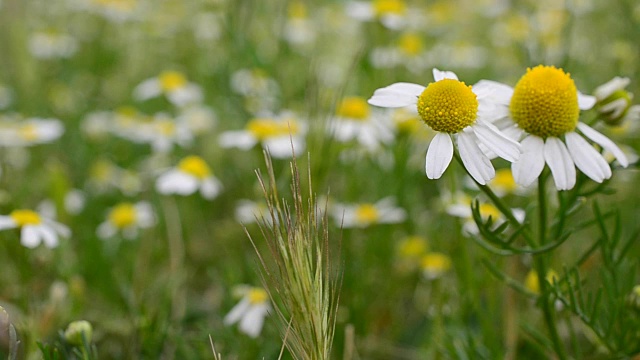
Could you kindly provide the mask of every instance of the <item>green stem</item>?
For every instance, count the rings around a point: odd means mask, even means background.
[[[567,355],[557,330],[555,312],[550,297],[550,293],[548,289],[549,285],[546,279],[547,270],[545,260],[541,254],[534,257],[536,270],[538,274],[538,281],[540,289],[540,303],[544,318],[546,324],[556,353],[560,359],[567,359]],[[546,182],[546,176],[544,172],[538,179],[538,193],[539,227],[539,242],[538,246],[544,246],[546,242],[547,207],[545,186]]]

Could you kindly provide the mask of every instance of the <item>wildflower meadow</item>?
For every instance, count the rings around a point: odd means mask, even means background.
[[[35,359],[344,359],[640,359],[640,191],[636,191],[640,145],[640,55],[640,2],[631,0],[0,0],[0,359]]]

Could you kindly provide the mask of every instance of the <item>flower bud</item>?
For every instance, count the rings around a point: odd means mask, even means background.
[[[87,343],[90,343],[92,338],[92,326],[88,321],[84,320],[76,321],[69,324],[69,325],[65,331],[64,336],[67,342],[72,345],[81,346],[83,343],[83,336]]]

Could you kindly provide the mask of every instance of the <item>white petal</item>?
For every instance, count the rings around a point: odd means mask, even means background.
[[[369,104],[381,107],[388,107],[393,108],[398,107],[402,107],[410,105],[415,105],[419,96],[421,95],[425,88],[426,87],[416,84],[408,83],[404,83],[395,83],[386,87],[382,88],[376,90],[373,95],[368,101]]]
[[[429,179],[436,179],[440,178],[452,160],[453,154],[453,145],[449,134],[440,132],[437,133],[430,143],[426,156],[426,174]]]
[[[51,248],[55,248],[58,244],[58,238],[56,232],[51,228],[45,225],[41,225],[43,226],[38,226],[36,230],[39,232],[40,236],[42,239],[42,241],[46,247]]]
[[[604,84],[599,86],[595,89],[594,94],[598,100],[604,100],[616,91],[623,89],[630,84],[630,79],[625,77],[626,78],[616,77]]]
[[[520,145],[516,142],[510,139],[504,135],[492,124],[480,121],[477,121],[476,124],[471,127],[474,132],[482,144],[483,144],[490,150],[505,160],[512,162],[516,161],[520,156],[521,152]]]
[[[581,94],[578,90],[578,104],[580,109],[583,110],[588,110],[590,109],[595,105],[596,101],[596,97],[588,95]]]
[[[200,186],[200,191],[203,197],[210,200],[215,198],[220,192],[222,188],[221,184],[215,177],[211,177],[203,180]]]
[[[228,131],[221,134],[219,138],[220,146],[224,148],[229,148],[233,147],[238,148],[244,150],[249,150],[258,143],[257,139],[250,133],[241,129],[240,131]]]
[[[372,20],[375,16],[375,11],[371,3],[363,1],[352,1],[348,2],[345,8],[347,15],[357,20],[364,21]]]
[[[267,139],[263,140],[263,147],[269,149],[270,154],[275,158],[281,159],[292,158],[292,139],[287,135],[285,136],[280,136]],[[300,152],[295,154],[300,155]]]
[[[5,215],[1,216],[0,217],[0,230],[11,229],[17,227],[17,225],[13,219],[9,216],[3,216]]]
[[[461,158],[464,165],[471,175],[479,184],[484,185],[495,176],[495,170],[489,159],[481,150],[476,142],[476,137],[474,133],[464,131],[458,134],[458,146]]]
[[[224,321],[224,325],[231,325],[235,323],[240,320],[242,316],[246,313],[249,308],[250,304],[249,299],[243,298],[238,304],[233,307],[229,313],[225,316]]]
[[[551,170],[557,190],[569,190],[574,187],[576,179],[575,165],[564,143],[559,139],[554,137],[550,137],[546,139],[544,147],[544,157],[546,162]]]
[[[610,178],[612,174],[609,165],[602,155],[597,151],[583,138],[575,132],[570,132],[565,135],[565,140],[569,151],[576,165],[583,173],[596,182],[600,183],[605,179]]]
[[[185,196],[194,193],[198,188],[198,180],[193,176],[174,169],[160,176],[156,182],[156,190],[162,194],[177,194]]]
[[[458,217],[463,218],[471,218],[472,214],[470,206],[467,204],[454,204],[447,206],[446,210],[447,214]]]
[[[585,124],[580,121],[577,126],[580,131],[587,137],[601,146],[606,150],[613,154],[614,156],[623,167],[628,167],[628,161],[626,156],[619,147],[608,138],[602,134]]]
[[[527,136],[521,143],[523,152],[519,160],[512,164],[512,172],[516,183],[522,186],[529,186],[538,178],[542,171],[545,163],[544,158],[544,141],[540,138],[536,136]]]
[[[441,71],[436,68],[434,68],[432,72],[433,72],[433,77],[436,82],[445,79],[451,79],[458,80],[458,79],[457,75],[453,72],[449,71]]]
[[[471,87],[473,91],[476,95],[481,96],[478,94],[486,94],[495,102],[499,104],[508,106],[510,104],[511,98],[513,94],[513,88],[507,85],[497,82],[489,80],[481,80]]]
[[[160,83],[156,78],[152,78],[144,81],[134,88],[133,96],[136,100],[141,101],[156,97],[160,95],[162,91]]]
[[[240,321],[239,328],[241,331],[254,338],[258,336],[263,326],[265,316],[266,316],[269,308],[267,304],[258,304],[250,307]]]
[[[99,225],[96,231],[97,236],[102,239],[107,239],[114,236],[117,232],[117,230],[110,222],[106,221]]]
[[[33,248],[37,247],[40,243],[40,235],[35,226],[24,226],[21,231],[21,244],[28,248]]]

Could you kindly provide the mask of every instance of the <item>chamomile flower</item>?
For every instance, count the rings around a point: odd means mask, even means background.
[[[271,224],[273,219],[269,215],[269,211],[266,203],[262,202],[258,202],[251,200],[246,199],[242,199],[237,202],[235,210],[235,217],[236,221],[243,225],[252,223],[263,220],[267,222],[267,224]]]
[[[67,238],[72,234],[68,227],[64,225],[49,219],[34,211],[26,209],[18,209],[13,211],[8,215],[0,215],[0,230],[16,228],[20,228],[21,234],[20,236],[22,245],[28,248],[34,248],[42,243],[49,248],[53,248],[58,245],[60,236]]]
[[[405,1],[401,0],[374,0],[370,1],[352,1],[346,4],[346,12],[348,16],[360,21],[370,21],[378,19],[385,27],[396,30],[402,28],[406,23],[406,18],[409,13]]]
[[[255,339],[260,333],[264,324],[264,320],[271,308],[269,304],[269,297],[267,293],[263,288],[244,286],[236,289],[242,297],[241,301],[231,309],[224,319],[224,324],[228,326],[238,323],[240,331]]]
[[[139,101],[143,101],[163,95],[173,104],[180,107],[195,103],[199,103],[203,96],[201,88],[196,84],[189,82],[184,74],[176,71],[166,71],[155,77],[145,80],[136,87],[133,94],[134,98]]]
[[[292,45],[297,46],[301,46],[313,43],[316,37],[316,29],[312,21],[309,19],[306,5],[301,1],[294,1],[289,3],[288,8],[288,15],[283,32],[284,39]]]
[[[421,257],[421,269],[425,278],[429,280],[433,280],[439,278],[449,270],[452,266],[452,261],[450,257],[442,253],[434,252],[429,252]]]
[[[156,182],[156,187],[157,191],[163,194],[168,194],[189,195],[199,190],[202,196],[207,199],[213,199],[220,193],[222,186],[219,180],[213,176],[210,168],[202,158],[193,155],[186,157],[180,161],[176,167],[160,175]]]
[[[446,206],[446,212],[450,215],[464,219],[463,228],[463,232],[466,234],[476,235],[480,232],[473,218],[471,207],[472,199],[465,194],[462,193],[454,195],[454,201],[450,203]],[[506,221],[500,210],[490,203],[480,203],[479,208],[480,214],[483,220],[487,221],[490,216],[496,228]],[[511,211],[515,218],[520,222],[524,221],[526,214],[524,210],[517,208],[511,209]]]
[[[410,71],[414,73],[421,73],[426,67],[429,62],[428,57],[421,35],[414,32],[406,32],[400,36],[394,45],[387,47],[381,47],[373,49],[370,55],[370,60],[373,66],[377,68],[391,68],[402,65]]]
[[[484,185],[495,176],[495,170],[481,146],[509,161],[516,161],[520,156],[520,145],[505,136],[490,121],[492,115],[486,110],[493,107],[490,101],[491,93],[481,88],[476,90],[460,81],[454,73],[433,69],[434,81],[427,86],[408,83],[398,83],[376,90],[368,102],[376,106],[392,108],[403,107],[412,105],[416,106],[421,118],[436,134],[429,146],[426,157],[426,173],[428,178],[433,179],[440,178],[452,160],[454,149],[452,138],[456,140],[461,159],[466,169],[477,182]]]
[[[375,203],[345,204],[334,204],[331,209],[331,213],[336,222],[341,224],[345,228],[365,228],[375,224],[387,224],[400,223],[406,220],[407,214],[405,210],[396,206],[395,201],[392,197],[387,197],[382,199]]]
[[[390,117],[374,109],[373,111],[364,98],[354,96],[344,98],[338,105],[335,116],[332,120],[329,130],[335,139],[341,142],[346,142],[354,140],[368,151],[374,151],[380,148],[381,145],[391,143],[394,138]]]
[[[69,58],[75,54],[78,48],[78,43],[76,39],[69,35],[52,31],[44,31],[32,34],[29,40],[29,50],[33,56],[39,59],[46,59]]]
[[[56,119],[43,119],[39,118],[17,119],[12,118],[5,121],[0,122],[0,146],[13,147],[24,147],[51,142],[58,139],[64,132],[64,127],[61,121]]]
[[[97,234],[100,238],[105,239],[113,237],[118,233],[122,233],[125,238],[132,239],[136,237],[140,229],[148,228],[154,225],[156,221],[154,211],[149,203],[141,201],[137,203],[121,202],[109,210],[106,220],[97,227]]]
[[[275,158],[290,158],[292,155],[292,145],[296,154],[300,154],[305,149],[305,137],[307,129],[306,124],[298,119],[293,113],[288,112],[284,112],[277,116],[268,116],[253,118],[246,125],[244,130],[232,131],[228,131],[221,134],[219,139],[221,148],[238,148],[244,150],[249,150],[259,143],[264,149],[268,149],[271,155]]]
[[[614,77],[613,79],[595,89],[594,94],[597,101],[595,106],[606,124],[615,126],[627,122],[634,122],[640,119],[640,105],[630,105],[633,98],[633,94],[628,92],[624,88],[629,85],[631,79],[627,78]]]
[[[483,87],[493,90],[493,96],[499,104],[503,104],[503,116],[507,123],[503,131],[517,139],[523,138],[521,142],[523,153],[521,157],[511,165],[515,181],[522,186],[529,186],[539,177],[546,163],[551,170],[556,188],[560,190],[568,190],[574,187],[576,180],[576,167],[594,181],[600,182],[611,177],[611,168],[604,158],[584,137],[596,143],[606,150],[612,153],[623,167],[628,166],[628,161],[621,149],[605,136],[579,120],[580,110],[592,109],[597,99],[579,93],[571,76],[555,66],[539,66],[528,69],[513,89],[505,85],[487,81],[483,83]]]

